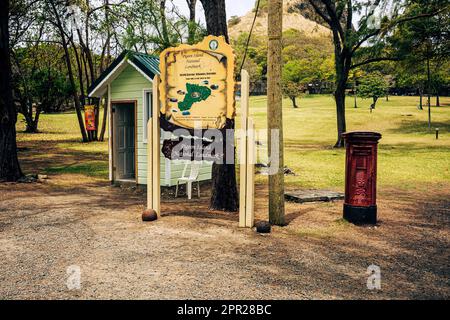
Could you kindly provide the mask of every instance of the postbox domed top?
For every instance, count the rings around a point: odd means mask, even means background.
[[[352,141],[368,141],[377,142],[380,138],[381,140],[381,134],[377,132],[361,131],[354,131],[350,132],[346,132],[342,134],[343,138],[347,141],[351,140]]]

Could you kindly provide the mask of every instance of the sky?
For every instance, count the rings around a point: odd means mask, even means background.
[[[255,0],[225,0],[226,6],[227,20],[232,16],[236,15],[237,16],[243,16],[248,12],[253,9]],[[189,11],[187,5],[186,0],[171,0],[176,5],[180,12],[187,16],[189,15]],[[197,19],[204,23],[204,14],[203,9],[199,0],[197,0],[197,8],[196,13]]]

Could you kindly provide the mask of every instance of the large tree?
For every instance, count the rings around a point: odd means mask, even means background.
[[[377,72],[373,72],[366,75],[361,79],[361,82],[358,88],[359,94],[362,98],[372,98],[372,103],[370,106],[370,110],[375,109],[376,103],[380,97],[385,96],[388,88],[388,84],[385,78],[381,73]]]
[[[308,84],[315,80],[315,69],[308,60],[304,59],[297,59],[286,62],[283,67],[282,78],[282,87],[284,95],[291,99],[294,108],[299,108],[296,102],[296,98],[305,92]]]
[[[393,1],[389,0],[368,0],[364,2],[353,0],[307,0],[317,15],[328,25],[332,32],[334,48],[335,68],[336,74],[334,95],[336,103],[338,137],[335,146],[341,148],[344,144],[342,133],[346,131],[345,104],[345,94],[350,70],[374,62],[388,60],[398,60],[398,57],[383,50],[384,36],[390,33],[395,27],[404,22],[416,19],[435,15],[443,5],[443,1],[431,0],[435,5],[432,12],[417,12],[411,13],[403,10],[414,0]],[[353,20],[356,13],[360,17],[359,22],[354,25]],[[355,57],[357,61],[353,62]]]
[[[235,166],[234,164],[218,164],[214,163],[212,167],[212,190],[210,206],[211,209],[229,211],[234,212],[238,210],[239,205],[239,201],[237,189]],[[226,19],[225,0],[200,0],[204,8],[208,34],[219,36],[224,36],[228,43],[228,33]],[[234,129],[235,126],[234,119],[228,119],[226,126],[222,131],[223,136],[225,141],[226,133],[226,129]],[[232,143],[234,146],[234,136],[226,143]]]
[[[186,0],[189,10],[188,32],[188,42],[189,44],[193,44],[195,40],[196,30],[197,29],[196,22],[196,6],[197,0]]]
[[[48,20],[55,28],[64,52],[64,59],[66,64],[68,77],[70,83],[70,87],[73,98],[79,126],[83,141],[86,142],[89,140],[85,129],[83,116],[82,115],[82,105],[75,80],[74,70],[69,47],[71,43],[73,44],[73,36],[72,30],[67,30],[63,18],[64,12],[67,16],[67,7],[65,2],[60,1],[46,0],[45,5],[46,11],[49,13]],[[81,73],[81,64],[78,62],[78,69]]]
[[[399,26],[394,34],[390,39],[392,44],[399,52],[403,58],[402,66],[403,66],[402,72],[409,76],[410,80],[419,80],[415,73],[418,67],[423,67],[422,73],[425,74],[426,81],[422,85],[426,90],[427,95],[428,115],[428,126],[431,131],[431,94],[437,93],[441,83],[445,83],[445,77],[440,77],[440,70],[447,74],[449,70],[445,68],[450,51],[450,27],[448,23],[444,22],[449,20],[450,16],[450,7],[448,1],[436,0],[414,0],[406,10],[408,15],[417,15],[427,13],[431,16],[418,19],[407,21]]]
[[[227,27],[226,13],[225,0],[200,0],[204,9],[205,13],[205,18],[207,26],[207,30],[208,34],[213,35],[220,36],[224,36],[226,41],[229,42],[228,32]]]
[[[0,88],[0,180],[12,181],[16,181],[23,175],[19,163],[17,155],[16,132],[15,126],[17,119],[17,114],[13,102],[11,76],[10,49],[9,44],[9,28],[10,4],[10,0],[2,0],[0,3]]]

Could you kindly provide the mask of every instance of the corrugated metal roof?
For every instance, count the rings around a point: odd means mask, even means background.
[[[142,71],[149,75],[152,79],[153,78],[155,74],[160,74],[159,65],[159,57],[142,53],[130,51],[129,50],[128,55],[130,60],[134,63],[140,67],[142,66]]]
[[[114,70],[119,63],[125,59],[127,59],[135,65],[144,73],[152,79],[156,74],[160,74],[159,65],[159,57],[129,50],[124,50],[111,64],[92,84],[88,89],[89,96],[93,90]]]

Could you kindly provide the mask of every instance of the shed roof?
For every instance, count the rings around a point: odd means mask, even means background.
[[[111,82],[124,70],[126,66],[131,65],[139,72],[150,81],[151,81],[156,74],[160,74],[159,67],[159,57],[155,56],[128,50],[124,50],[111,64],[93,83],[88,89],[88,95],[91,97],[99,97],[103,96],[107,89],[107,85]]]

